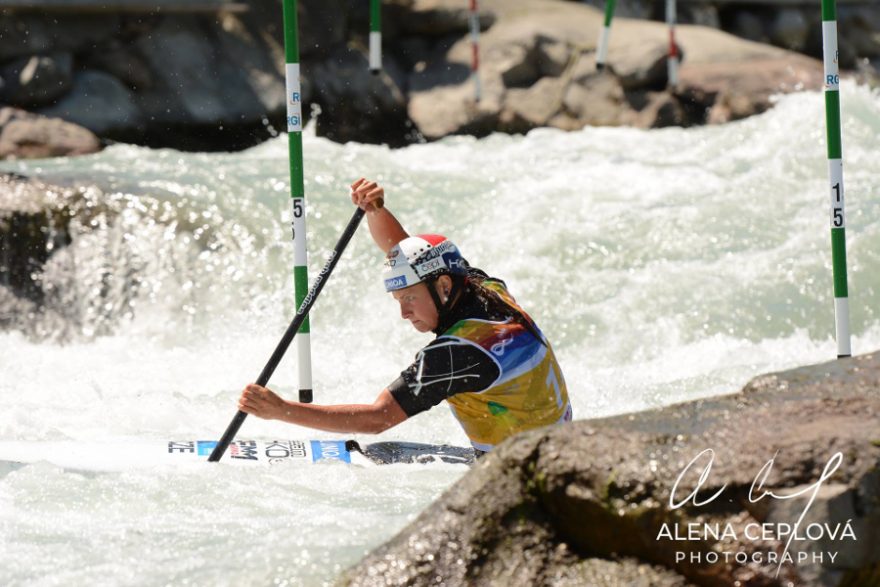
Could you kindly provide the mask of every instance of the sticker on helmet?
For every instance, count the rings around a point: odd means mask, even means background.
[[[419,277],[423,277],[436,270],[443,266],[443,262],[439,259],[433,259],[425,262],[414,268],[416,273]]]
[[[454,252],[456,249],[455,245],[451,242],[447,240],[431,248],[422,255],[420,255],[418,260],[425,261],[439,257],[444,253],[450,252]]]
[[[458,271],[466,273],[468,266],[466,261],[462,258],[452,254],[448,254],[444,256],[445,264],[453,271]]]
[[[407,286],[406,276],[399,276],[388,279],[385,279],[384,282],[386,290],[390,290],[399,289]]]

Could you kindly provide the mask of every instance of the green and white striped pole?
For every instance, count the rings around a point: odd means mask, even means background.
[[[287,124],[289,147],[290,177],[290,188],[292,207],[292,234],[294,245],[294,271],[295,301],[297,309],[301,306],[308,290],[306,234],[302,140],[302,111],[298,35],[297,0],[283,0],[286,67],[287,110]],[[298,331],[297,346],[299,385],[299,402],[312,402],[312,382],[310,340],[310,321],[307,316]]]
[[[370,23],[369,46],[369,64],[370,70],[373,74],[377,74],[381,71],[382,65],[381,30],[381,0],[370,0]]]
[[[596,62],[597,70],[603,70],[607,61],[608,43],[609,45],[611,22],[612,22],[615,6],[615,0],[606,0],[604,20],[604,23],[600,33],[597,51]]]
[[[824,76],[827,148],[831,207],[831,234],[836,333],[838,358],[851,356],[846,258],[844,194],[842,155],[841,124],[839,88],[838,44],[836,14],[836,0],[821,0],[823,39]]]

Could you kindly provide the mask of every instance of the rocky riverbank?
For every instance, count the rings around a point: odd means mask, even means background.
[[[630,125],[652,127],[726,122],[766,110],[771,94],[821,87],[822,68],[818,60],[763,44],[745,41],[703,25],[755,32],[741,26],[732,5],[682,5],[682,20],[700,24],[680,26],[677,37],[683,56],[680,85],[667,88],[665,61],[668,44],[665,24],[647,20],[615,18],[607,71],[596,72],[594,55],[602,13],[587,4],[557,0],[482,0],[481,5],[481,74],[484,98],[475,103],[471,77],[466,3],[449,0],[394,0],[383,3],[384,72],[371,76],[367,63],[367,2],[305,0],[300,3],[300,43],[306,118],[320,111],[317,133],[337,141],[380,142],[395,146],[457,133],[524,132],[541,125],[573,130],[588,125]],[[23,3],[0,13],[0,103],[80,125],[102,139],[186,150],[235,150],[256,144],[285,130],[284,50],[280,0],[266,3],[213,3],[215,11],[196,10],[184,2],[174,10],[142,10],[123,2],[114,8],[89,12]],[[87,152],[78,147],[48,145],[45,127],[61,123],[9,114],[0,117],[0,157],[26,157]],[[793,19],[807,31],[786,37],[774,32],[751,37],[815,53],[816,22],[780,12],[779,27]],[[862,33],[843,36],[847,62],[880,54],[880,41]],[[622,4],[618,13],[656,19],[655,13],[634,2]],[[872,24],[871,13],[858,8],[849,19],[861,29]]]
[[[544,429],[515,436],[489,455],[406,528],[345,574],[341,586],[437,585],[678,586],[871,586],[880,584],[880,442],[880,352],[758,377],[734,395],[671,406],[658,410]]]

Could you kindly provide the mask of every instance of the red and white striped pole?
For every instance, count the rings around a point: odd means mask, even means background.
[[[668,86],[672,88],[676,87],[678,83],[678,72],[679,58],[678,49],[675,40],[676,8],[676,0],[666,0],[666,19],[669,29],[669,50],[667,63],[668,75]]]
[[[479,74],[479,40],[480,30],[478,0],[469,0],[470,4],[470,12],[469,16],[472,53],[471,65],[472,77],[474,85],[474,98],[477,103],[481,101],[481,84]]]

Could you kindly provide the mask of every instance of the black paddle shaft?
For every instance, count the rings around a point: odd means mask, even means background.
[[[257,380],[256,384],[265,387],[298,331],[342,254],[355,232],[365,213],[361,208],[357,208],[324,267],[316,279],[289,326]],[[209,457],[208,462],[218,462],[234,438],[247,416],[246,412],[238,411]]]

